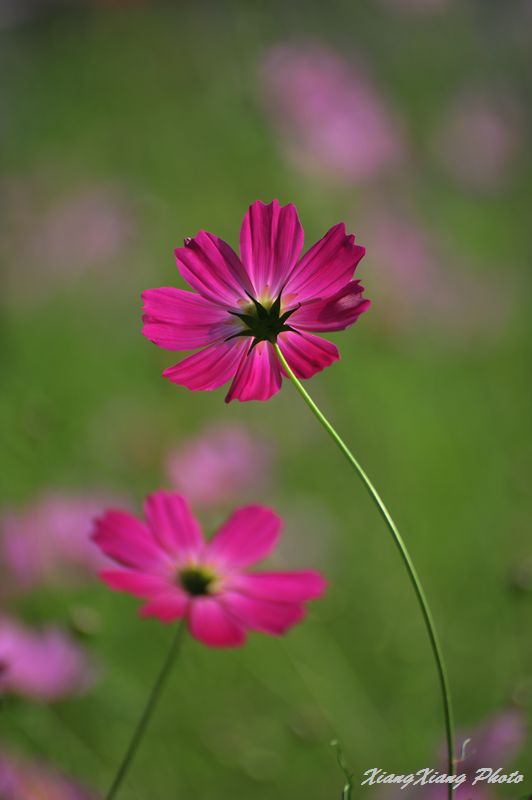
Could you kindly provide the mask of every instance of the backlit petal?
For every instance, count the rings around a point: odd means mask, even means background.
[[[225,309],[198,294],[171,287],[163,287],[143,292],[143,335],[158,346],[168,350],[191,350],[203,347],[228,337],[234,327],[234,320]]]
[[[368,310],[371,304],[369,300],[363,298],[363,288],[358,281],[351,281],[332,297],[303,303],[291,316],[289,321],[294,328],[301,330],[322,332],[343,330],[353,324],[361,314]]]
[[[340,357],[337,348],[333,343],[309,333],[295,333],[289,332],[280,334],[278,341],[279,346],[290,367],[298,378],[306,379],[311,377],[316,373],[329,366]]]
[[[345,234],[345,225],[341,223],[331,228],[318,242],[305,253],[297,265],[293,268],[283,293],[284,300],[291,302],[293,298],[300,301],[317,298],[324,298],[333,296],[347,283],[351,280],[357,265],[365,253],[365,249],[355,244],[355,236]]]
[[[236,399],[240,401],[259,400],[263,401],[267,400],[280,390],[282,381],[282,375],[279,362],[272,345],[266,341],[262,341],[255,346],[242,356],[236,375],[226,397],[226,403]]]
[[[172,382],[186,387],[191,390],[213,390],[221,386],[235,376],[244,351],[249,345],[249,341],[244,342],[240,339],[236,339],[229,342],[214,345],[205,349],[186,358],[177,364],[165,370],[162,374]]]
[[[240,237],[240,244],[242,261],[250,277],[256,298],[260,300],[267,298],[275,300],[301,253],[304,235],[295,207],[291,204],[282,207],[276,199],[268,205],[258,200],[250,206],[242,225]]]
[[[251,283],[237,255],[227,243],[210,233],[201,230],[197,236],[188,240],[184,246],[175,250],[177,266],[184,279],[205,298],[224,307],[238,310],[240,301],[248,302],[247,292],[252,293]]]

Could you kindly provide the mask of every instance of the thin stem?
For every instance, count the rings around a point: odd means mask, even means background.
[[[135,729],[123,759],[106,796],[105,800],[113,800],[117,793],[131,764],[156,705],[158,699],[167,679],[176,657],[180,649],[186,629],[184,623],[178,623],[167,654],[157,678],[149,695],[143,711]]]
[[[315,416],[328,433],[359,476],[387,526],[398,549],[417,597],[435,660],[442,697],[444,715],[448,774],[452,776],[455,764],[454,753],[454,721],[448,677],[441,646],[431,611],[422,585],[406,545],[388,510],[367,474],[336,431],[320,410],[290,367],[277,344],[274,344],[277,355],[286,373]],[[452,785],[448,784],[448,800],[453,796]]]

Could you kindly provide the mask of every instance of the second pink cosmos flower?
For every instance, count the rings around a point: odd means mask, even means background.
[[[302,256],[303,231],[294,205],[282,206],[275,200],[267,205],[258,200],[251,205],[244,219],[240,236],[240,258],[226,242],[203,230],[175,251],[178,269],[194,292],[168,287],[144,291],[144,335],[158,346],[175,351],[200,350],[162,373],[170,380],[192,390],[213,390],[233,379],[225,401],[267,400],[280,389],[283,372],[273,346],[276,342],[298,378],[309,378],[339,358],[337,346],[313,333],[343,330],[352,325],[371,303],[363,298],[363,286],[352,276],[365,251],[345,229],[343,222],[334,226]]]
[[[234,647],[244,644],[248,629],[280,636],[304,617],[304,602],[319,597],[325,590],[325,581],[318,573],[311,571],[251,573],[248,568],[271,554],[280,536],[281,519],[268,508],[252,505],[236,510],[210,541],[205,542],[200,527],[180,494],[158,491],[148,497],[145,506],[145,523],[126,512],[110,510],[97,522],[94,539],[108,557],[117,562],[120,569],[102,571],[101,578],[113,589],[130,593],[147,601],[141,611],[142,616],[153,616],[165,622],[187,617],[190,633],[205,644],[214,647]]]

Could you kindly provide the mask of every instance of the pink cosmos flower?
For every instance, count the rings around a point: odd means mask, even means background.
[[[303,231],[294,205],[282,206],[275,200],[268,205],[258,201],[251,205],[244,219],[240,236],[240,259],[225,241],[203,230],[175,251],[178,269],[195,293],[166,287],[144,291],[143,334],[160,347],[177,351],[203,349],[166,370],[163,375],[173,382],[193,390],[213,390],[233,379],[225,401],[267,400],[280,389],[283,373],[273,345],[276,341],[290,366],[299,378],[309,378],[339,358],[337,346],[313,333],[343,330],[353,324],[371,303],[363,298],[363,286],[352,276],[365,250],[356,243],[353,235],[346,235],[344,223],[335,225],[301,257]]]
[[[305,174],[326,178],[338,183],[349,184],[370,180],[403,162],[405,149],[403,126],[363,66],[350,63],[333,51],[313,42],[299,43],[295,42],[276,46],[267,52],[260,65],[260,85],[265,104],[288,158]]]
[[[34,631],[7,617],[0,617],[0,693],[12,693],[35,699],[52,701],[87,688],[94,678],[94,673],[88,664],[84,652],[60,629],[52,627],[39,631]]]
[[[19,590],[26,590],[38,584],[90,577],[95,577],[97,571],[106,564],[101,553],[91,540],[92,523],[115,499],[98,495],[74,495],[58,492],[50,492],[41,496],[35,503],[23,510],[5,512],[0,519],[0,560],[7,568],[7,583],[13,585],[8,588]]]
[[[200,436],[187,442],[170,453],[167,462],[167,473],[174,487],[188,498],[193,505],[209,507],[234,500],[266,480],[270,458],[270,451],[265,442],[259,441],[244,428],[237,425],[211,426]]]
[[[8,800],[95,800],[95,796],[71,781],[52,767],[42,763],[13,757],[0,753],[0,799]]]
[[[191,513],[184,498],[178,494],[157,491],[148,497],[145,506],[145,523],[125,512],[112,509],[97,522],[94,538],[106,554],[120,565],[120,569],[102,571],[101,577],[112,589],[127,592],[148,601],[141,609],[141,617],[157,617],[163,623],[186,617],[191,635],[210,647],[236,647],[244,644],[248,630],[280,636],[304,617],[304,602],[320,597],[325,589],[325,581],[318,573],[311,571],[251,573],[248,568],[269,555],[279,539],[281,519],[269,508],[253,505],[237,509],[209,542],[205,541],[198,523]]]

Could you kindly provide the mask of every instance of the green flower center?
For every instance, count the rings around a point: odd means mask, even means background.
[[[181,586],[190,596],[205,596],[213,593],[213,585],[217,576],[210,570],[203,566],[194,565],[183,568],[178,575],[178,579]]]
[[[238,317],[244,324],[244,329],[229,337],[227,340],[242,336],[254,338],[253,347],[261,341],[268,341],[275,345],[278,335],[284,331],[295,331],[292,327],[286,324],[287,319],[296,311],[297,307],[287,311],[281,314],[281,293],[271,305],[264,305],[254,298],[250,296],[251,303],[247,307],[243,313],[235,312],[229,312],[234,316]]]

